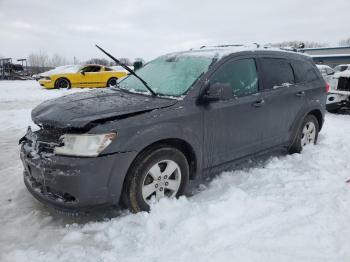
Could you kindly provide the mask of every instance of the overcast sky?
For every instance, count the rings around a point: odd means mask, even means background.
[[[350,0],[264,0],[243,0],[239,1],[227,0],[128,0],[121,1],[109,0],[0,0],[0,56],[20,58],[41,50],[50,54],[56,53],[63,55],[72,61],[74,56],[83,61],[92,57],[104,57],[94,46],[95,42],[119,57],[142,57],[148,60],[164,53],[206,45],[236,43],[263,43],[296,40],[317,41],[332,44],[337,44],[339,40],[350,37],[349,16]]]

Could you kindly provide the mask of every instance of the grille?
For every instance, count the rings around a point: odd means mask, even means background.
[[[342,91],[350,91],[350,78],[340,77],[338,81],[338,85],[337,90]]]
[[[60,144],[60,139],[59,141],[60,136],[64,134],[63,130],[49,128],[51,129],[41,129],[37,131],[34,132],[33,140],[29,142],[31,146],[34,146],[36,151],[39,153],[44,152],[49,153],[53,153],[54,147]]]

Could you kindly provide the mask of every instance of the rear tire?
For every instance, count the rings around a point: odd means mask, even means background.
[[[135,213],[141,211],[150,211],[150,203],[166,197],[179,197],[185,193],[189,179],[189,166],[185,155],[177,149],[164,145],[162,146],[158,146],[147,150],[138,156],[130,168],[124,183],[122,198],[124,204],[131,212]]]
[[[113,87],[117,86],[117,84],[118,78],[113,78],[115,77],[111,78],[107,81],[107,87]]]
[[[69,80],[65,78],[60,78],[58,79],[57,79],[55,83],[55,87],[56,89],[65,88],[69,89],[71,88],[71,84]]]
[[[301,125],[298,130],[295,138],[294,139],[293,143],[289,149],[289,153],[300,153],[304,147],[308,145],[309,144],[316,144],[317,142],[319,130],[319,125],[318,121],[314,115],[308,114],[304,119]]]

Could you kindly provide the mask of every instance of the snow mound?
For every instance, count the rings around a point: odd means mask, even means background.
[[[51,91],[38,89],[35,81],[21,82],[2,81],[0,85],[0,90],[7,95],[0,97],[0,145],[2,151],[0,158],[0,228],[0,262],[63,261],[82,261],[86,262],[107,261],[190,261],[194,262],[213,261],[253,261],[286,262],[290,261],[313,262],[350,262],[350,184],[344,182],[350,178],[350,116],[327,114],[325,126],[320,135],[318,145],[306,148],[302,154],[273,157],[266,161],[257,163],[250,168],[223,173],[207,185],[203,185],[200,192],[192,197],[161,201],[153,205],[150,213],[131,214],[125,211],[115,218],[100,221],[72,219],[53,214],[39,203],[27,192],[22,180],[22,166],[19,159],[17,142],[19,137],[26,131],[22,128],[30,121],[29,110],[42,100],[68,93],[64,90]],[[8,128],[7,123],[12,117],[11,124]]]

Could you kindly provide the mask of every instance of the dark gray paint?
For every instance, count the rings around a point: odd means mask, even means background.
[[[260,75],[259,93],[245,97],[207,103],[199,103],[205,81],[209,79],[213,72],[228,60],[246,57],[256,57],[259,71],[259,57],[270,56],[301,60],[311,62],[310,58],[298,54],[273,51],[238,52],[219,60],[194,85],[181,101],[115,91],[99,91],[72,95],[46,102],[34,109],[32,113],[33,120],[40,126],[52,126],[62,128],[69,128],[82,132],[95,133],[118,132],[117,139],[98,157],[93,159],[85,158],[54,156],[50,165],[43,168],[44,161],[37,160],[37,166],[44,179],[48,170],[68,172],[73,166],[82,172],[76,175],[85,178],[79,179],[67,175],[58,185],[63,191],[67,190],[81,201],[71,208],[79,208],[102,203],[118,204],[124,179],[128,169],[137,154],[153,143],[170,139],[177,139],[186,142],[194,152],[196,173],[191,176],[199,179],[204,174],[234,161],[264,152],[276,147],[285,148],[290,145],[304,116],[311,112],[316,114],[322,127],[326,97],[325,84],[319,72],[319,79],[310,83],[275,89],[267,91],[263,89],[263,81]],[[25,149],[22,145],[22,158],[24,165],[31,165]],[[99,200],[90,202],[91,195],[99,195],[96,191],[103,192]],[[41,199],[57,207],[55,203]],[[305,96],[298,96],[302,91]],[[258,104],[264,99],[264,104]],[[63,208],[61,203],[58,207]]]

